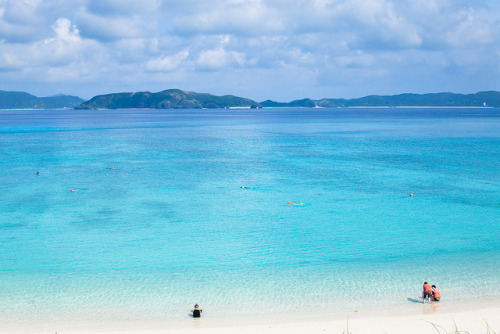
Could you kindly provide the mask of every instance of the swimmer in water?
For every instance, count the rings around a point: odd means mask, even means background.
[[[192,312],[193,313],[193,317],[195,318],[199,318],[201,317],[201,313],[202,311],[203,310],[199,309],[199,305],[197,304],[195,304],[194,309]]]

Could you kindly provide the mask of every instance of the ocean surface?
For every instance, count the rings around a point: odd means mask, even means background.
[[[476,299],[500,299],[500,108],[454,108],[290,109],[248,110],[118,110],[96,111],[52,110],[0,110],[0,323],[14,325],[50,322],[129,321],[185,320],[196,302],[200,304],[206,318],[313,313],[408,305],[419,299],[423,280],[440,287],[443,302]]]

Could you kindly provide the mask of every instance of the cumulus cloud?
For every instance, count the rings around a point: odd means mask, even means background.
[[[292,2],[284,0],[221,0],[216,3],[194,0],[72,0],[0,0],[0,81],[3,85],[0,89],[8,89],[10,82],[33,82],[41,87],[49,80],[55,84],[60,81],[62,90],[71,85],[87,91],[84,95],[100,93],[103,87],[127,90],[149,90],[182,87],[191,90],[211,88],[215,77],[222,92],[253,97],[266,89],[278,98],[283,99],[301,89],[304,97],[337,96],[355,97],[367,93],[397,93],[404,88],[409,91],[420,92],[430,89],[453,91],[459,78],[469,82],[470,90],[498,89],[500,42],[500,5],[492,0],[477,2],[466,0],[299,0]],[[439,74],[442,88],[429,86],[428,78]],[[401,79],[412,76],[409,85]],[[478,73],[483,73],[484,77],[477,81]]]
[[[201,70],[212,70],[223,69],[227,70],[227,68],[236,65],[243,65],[245,60],[244,54],[239,52],[233,51],[228,51],[221,47],[211,50],[206,50],[201,52],[198,59],[196,63],[198,68]]]
[[[481,45],[488,44],[494,41],[494,37],[495,31],[492,31],[489,22],[485,22],[482,15],[477,13],[471,7],[466,10],[462,10],[454,14],[452,17],[455,23],[451,29],[444,35],[448,43],[459,48],[463,46],[468,47],[472,45]]]
[[[247,36],[253,36],[281,34],[291,27],[286,25],[287,21],[283,15],[282,8],[268,5],[267,2],[261,1],[247,0],[249,1],[220,1],[217,6],[201,7],[201,11],[186,11],[176,15],[173,19],[172,24],[177,33],[191,35],[200,33],[215,34],[233,34]]]
[[[145,38],[156,34],[158,19],[154,10],[155,6],[151,2],[133,1],[134,5],[128,7],[121,5],[121,1],[91,1],[91,8],[82,7],[76,15],[76,20],[84,37],[98,40],[104,42],[110,42],[122,39],[137,38]],[[154,19],[147,19],[152,16]],[[141,5],[139,10],[139,4]]]
[[[129,25],[129,21],[125,18],[107,18],[102,16],[89,14],[90,13],[83,13],[79,15],[79,23],[83,30],[84,35],[88,38],[104,41],[118,40],[130,36],[135,37],[137,34],[137,30],[131,25]]]
[[[241,52],[225,49],[229,44],[231,39],[230,36],[225,35],[223,36],[219,36],[220,42],[218,47],[213,49],[203,50],[200,52],[198,58],[196,62],[196,67],[201,70],[207,70],[209,71],[221,69],[225,70],[229,67],[236,66],[240,66],[244,65],[245,61],[245,54]]]
[[[55,39],[48,40],[48,42],[58,39],[64,41],[79,41],[80,37],[79,36],[79,31],[76,26],[72,25],[70,20],[66,18],[59,18],[54,25],[50,27],[55,31],[57,35]]]
[[[39,8],[41,1],[14,1],[0,0],[0,39],[12,42],[27,42],[36,40],[43,37],[44,32],[47,32],[48,28],[44,19],[40,17]]]
[[[183,61],[187,59],[189,55],[189,50],[184,50],[174,55],[150,59],[146,64],[146,68],[150,71],[169,72],[173,71],[177,69],[182,65]]]

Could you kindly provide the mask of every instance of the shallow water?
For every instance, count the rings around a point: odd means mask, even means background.
[[[237,305],[242,315],[316,312],[327,308],[335,310],[379,307],[391,295],[392,304],[407,304],[418,297],[424,279],[439,287],[445,301],[471,298],[464,291],[474,290],[474,297],[500,297],[500,177],[500,109],[379,109],[296,109],[163,111],[145,110],[83,111],[0,111],[0,318],[6,323],[56,321],[183,319],[197,301],[209,317],[228,317]]]

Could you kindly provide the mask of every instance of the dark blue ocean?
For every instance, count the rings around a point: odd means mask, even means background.
[[[423,280],[438,285],[445,301],[500,298],[500,108],[456,108],[292,109],[250,110],[105,110],[97,111],[50,110],[0,110],[0,322],[10,324],[51,321],[132,320],[184,319],[194,303],[202,304],[206,317],[232,317],[236,305],[241,316],[317,313],[326,310],[373,309],[387,304],[389,293],[391,306],[404,307],[419,297]]]

